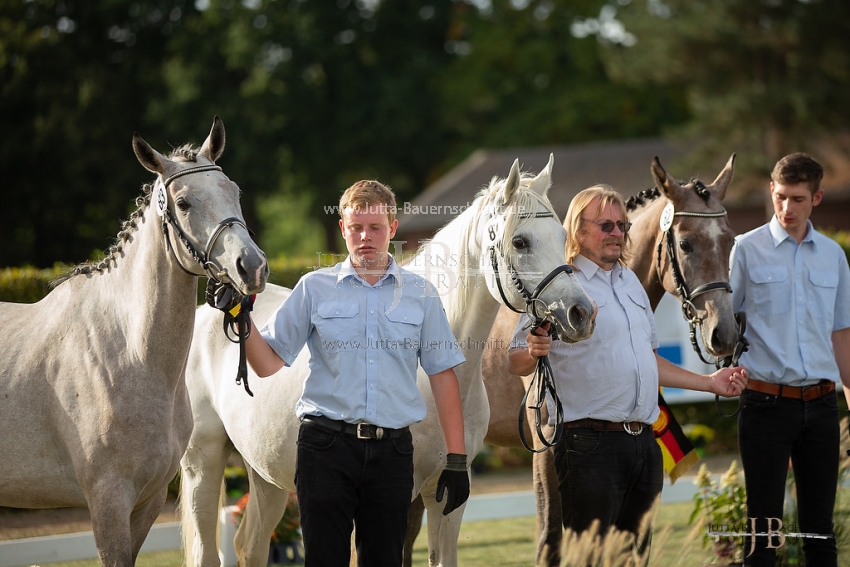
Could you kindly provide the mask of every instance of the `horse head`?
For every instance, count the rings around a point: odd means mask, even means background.
[[[729,281],[729,257],[735,234],[731,228],[722,201],[732,180],[735,157],[734,153],[712,184],[707,186],[696,178],[683,185],[668,175],[656,156],[650,166],[657,187],[666,198],[658,223],[655,254],[656,274],[666,291],[679,298],[685,318],[692,326],[699,325],[704,348],[713,356],[724,356],[732,353],[738,339],[738,329],[732,309]]]
[[[515,311],[528,313],[534,321],[545,320],[551,322],[562,340],[575,342],[589,338],[595,325],[596,306],[583,290],[567,264],[565,255],[566,233],[547,196],[550,184],[554,156],[550,155],[549,164],[536,176],[520,173],[518,159],[514,162],[507,179],[494,178],[484,200],[479,228],[477,241],[481,243],[479,267],[493,298]]]
[[[216,116],[209,134],[199,150],[186,146],[175,149],[167,158],[154,149],[137,134],[133,135],[133,149],[140,163],[157,176],[152,195],[152,203],[161,220],[167,248],[171,249],[177,262],[184,271],[196,276],[207,275],[211,280],[233,288],[240,294],[247,295],[262,292],[269,273],[265,255],[252,239],[244,221],[239,201],[241,190],[215,164],[222,154],[225,146],[225,131],[222,121]]]

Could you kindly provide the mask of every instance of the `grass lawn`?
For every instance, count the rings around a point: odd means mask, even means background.
[[[535,518],[531,517],[509,519],[468,522],[462,523],[458,549],[458,562],[460,566],[505,567],[512,566],[533,566],[536,545]],[[684,567],[702,567],[711,557],[709,550],[703,550],[701,546],[701,531],[686,523],[693,508],[692,502],[662,504],[656,519],[650,567],[666,567],[673,565]],[[178,550],[140,554],[137,567],[181,567],[182,557]],[[424,529],[417,538],[414,548],[414,567],[427,566],[427,535]],[[82,560],[73,562],[51,563],[52,567],[100,567],[97,560]],[[845,488],[840,491],[843,510],[850,510],[850,489]],[[850,567],[850,557],[842,557],[839,552],[839,566]]]

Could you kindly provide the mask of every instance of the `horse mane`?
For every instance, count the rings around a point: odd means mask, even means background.
[[[496,202],[500,187],[508,180],[495,175],[488,184],[477,192],[469,208],[438,231],[438,235],[445,237],[454,245],[450,248],[458,254],[458,277],[455,301],[445,305],[450,324],[457,315],[463,316],[464,308],[469,302],[469,297],[476,285],[469,282],[468,278],[477,276],[481,258],[471,258],[465,251],[468,243],[473,242],[478,225],[496,214],[503,214],[507,216],[500,245],[501,250],[510,250],[512,235],[518,230],[533,220],[533,217],[526,217],[522,214],[534,211],[537,204],[545,208],[560,225],[559,217],[547,196],[538,194],[530,188],[530,183],[536,176],[531,173],[521,173],[519,185],[507,208]],[[436,241],[436,236],[424,242],[417,251],[416,256],[426,252],[430,245]],[[447,266],[450,258],[446,258]]]
[[[75,276],[94,273],[102,274],[112,266],[117,266],[117,258],[122,252],[125,244],[137,230],[137,220],[143,216],[150,203],[153,184],[147,183],[142,186],[142,194],[135,198],[136,210],[132,212],[127,220],[123,221],[114,243],[107,248],[105,255],[100,261],[87,261],[74,266],[65,273],[56,277],[48,283],[48,288],[53,289],[65,281]],[[186,162],[196,162],[199,149],[194,148],[192,144],[184,144],[172,150],[168,158],[175,161]]]
[[[661,196],[661,191],[656,185],[651,188],[640,191],[637,195],[630,196],[626,201],[626,208],[627,212],[631,212],[645,205],[647,201],[653,201]],[[705,185],[698,178],[692,178],[686,185],[679,181],[679,185],[683,187],[691,185],[695,192],[707,203],[710,197],[710,193]]]

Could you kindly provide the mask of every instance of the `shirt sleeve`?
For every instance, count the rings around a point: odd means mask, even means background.
[[[306,282],[308,276],[303,276],[296,285],[289,296],[281,305],[261,330],[261,334],[270,346],[287,365],[291,366],[306,343],[312,330],[311,303]]]
[[[528,328],[524,328],[530,323],[530,317],[525,313],[520,315],[516,328],[515,328],[512,340],[509,346],[509,350],[519,348],[523,349],[528,348],[527,340]]]
[[[837,294],[836,295],[835,316],[834,320],[833,331],[841,330],[850,327],[850,268],[848,265],[847,256],[841,248],[838,264],[838,273],[839,277]]]
[[[454,367],[466,361],[459,344],[451,329],[441,301],[435,290],[433,292],[424,294],[425,300],[425,311],[421,331],[419,358],[423,370],[430,376]],[[426,285],[431,285],[429,281]]]

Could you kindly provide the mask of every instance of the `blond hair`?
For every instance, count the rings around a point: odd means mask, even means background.
[[[389,187],[375,180],[361,180],[350,186],[341,196],[339,206],[339,213],[341,218],[346,209],[353,209],[357,211],[387,213],[390,225],[396,218],[396,202],[394,193]]]
[[[589,207],[593,200],[598,198],[598,204],[594,214],[594,218],[600,214],[603,209],[609,205],[613,205],[620,210],[624,220],[628,219],[626,206],[622,196],[610,186],[605,184],[598,184],[581,191],[572,199],[564,221],[564,226],[567,232],[567,241],[565,250],[567,263],[572,264],[577,256],[582,252],[579,237],[583,212]],[[624,264],[628,257],[629,237],[627,233],[624,237],[625,245],[618,262]]]

